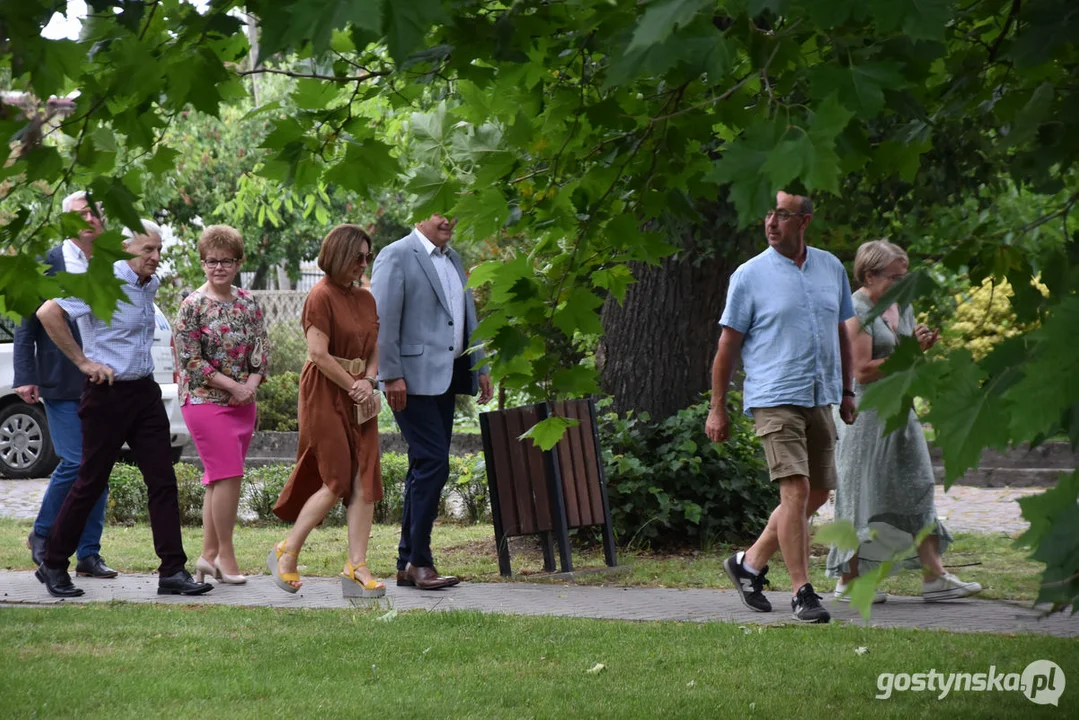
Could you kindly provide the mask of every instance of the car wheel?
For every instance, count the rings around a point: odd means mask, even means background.
[[[40,406],[17,402],[0,409],[0,475],[15,479],[47,477],[60,461],[54,451],[44,411]]]

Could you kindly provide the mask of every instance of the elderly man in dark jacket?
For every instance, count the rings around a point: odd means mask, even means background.
[[[82,456],[82,432],[78,409],[86,377],[54,344],[35,315],[28,315],[16,332],[14,347],[14,390],[23,401],[33,404],[41,400],[44,405],[53,447],[60,460],[52,475],[35,522],[27,541],[35,566],[43,561],[45,541],[70,490],[77,478]],[[62,201],[62,212],[78,212],[89,226],[46,253],[45,260],[50,275],[60,272],[86,273],[94,241],[102,231],[102,221],[88,205],[85,192],[76,192]],[[100,553],[100,543],[104,525],[108,493],[106,489],[95,505],[77,548],[76,575],[101,578],[114,578],[118,573],[107,566]],[[79,326],[72,321],[69,325],[75,340],[81,344]]]

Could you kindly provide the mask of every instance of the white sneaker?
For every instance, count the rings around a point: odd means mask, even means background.
[[[850,596],[847,592],[848,587],[840,580],[837,584],[833,594],[834,599],[839,602],[849,603],[851,600]],[[874,595],[872,604],[880,604],[886,602],[888,598],[888,593],[878,591]]]
[[[964,582],[951,573],[946,573],[931,582],[923,582],[923,601],[928,602],[934,602],[962,598],[974,595],[982,591],[982,586],[976,582]]]

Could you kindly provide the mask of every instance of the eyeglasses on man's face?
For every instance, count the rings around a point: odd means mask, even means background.
[[[234,258],[228,258],[224,259],[208,259],[202,260],[202,264],[210,268],[215,268],[220,267],[226,269],[231,269],[239,263],[239,260]]]
[[[765,217],[766,222],[774,217],[780,221],[784,222],[795,216],[803,216],[808,215],[808,213],[800,212],[792,212],[785,209],[773,209],[768,211]]]

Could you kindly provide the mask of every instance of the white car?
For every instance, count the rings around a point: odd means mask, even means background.
[[[13,391],[14,364],[13,360],[15,323],[5,316],[0,316],[0,476],[11,478],[46,478],[58,463],[48,431],[45,411],[40,403],[32,405],[25,403]],[[180,411],[178,395],[178,379],[171,327],[163,313],[155,306],[156,324],[153,348],[154,376],[161,388],[163,402],[169,419],[173,462],[177,462],[190,437]]]

